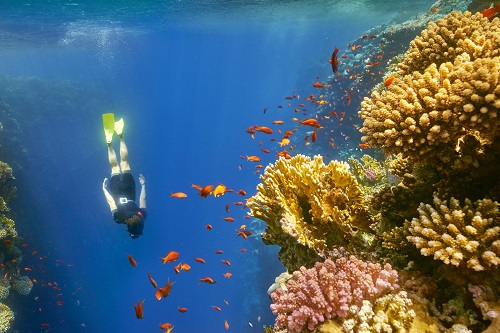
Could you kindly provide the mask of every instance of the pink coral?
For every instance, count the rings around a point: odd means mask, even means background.
[[[323,263],[316,263],[314,267],[309,269],[303,267],[293,273],[293,278],[288,281],[286,289],[278,288],[271,296],[273,303],[270,308],[277,317],[275,324],[276,329],[287,328],[288,332],[302,332],[307,328],[310,332],[319,323],[336,316],[342,317],[347,315],[350,305],[356,305],[361,306],[363,300],[373,301],[386,292],[400,288],[397,284],[398,274],[388,263],[382,268],[379,263],[366,262],[351,256],[348,258],[339,258],[334,262],[328,259]]]

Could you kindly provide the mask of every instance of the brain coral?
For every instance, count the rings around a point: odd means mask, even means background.
[[[365,200],[355,178],[349,171],[349,164],[332,160],[328,165],[324,164],[321,156],[316,156],[312,159],[303,155],[297,155],[290,159],[281,158],[273,165],[267,166],[259,184],[257,188],[257,194],[246,203],[250,209],[252,216],[264,220],[267,225],[266,233],[277,235],[286,234],[296,239],[299,244],[305,245],[319,253],[323,252],[332,244],[340,244],[356,233],[355,229],[368,230],[371,219],[365,207]],[[268,239],[277,238],[268,235]]]
[[[480,271],[498,267],[500,263],[500,222],[499,203],[488,199],[478,200],[473,203],[467,198],[462,206],[458,200],[451,198],[448,203],[434,196],[434,205],[421,204],[418,210],[420,217],[412,220],[407,230],[412,234],[406,238],[419,249],[422,255],[428,256],[433,255],[435,260],[440,260],[447,264],[458,266],[463,265],[476,271]]]

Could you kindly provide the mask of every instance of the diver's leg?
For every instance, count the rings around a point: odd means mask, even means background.
[[[127,147],[125,143],[123,138],[123,134],[119,136],[120,138],[120,164],[121,170],[122,172],[129,171],[131,170],[128,161],[128,152]]]
[[[108,145],[108,157],[111,168],[111,174],[120,174],[120,167],[119,167],[116,154],[110,142]]]

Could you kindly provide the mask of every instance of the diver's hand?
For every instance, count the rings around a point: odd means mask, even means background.
[[[139,179],[141,186],[145,185],[145,179],[143,175],[141,173],[139,176]]]
[[[106,190],[108,182],[108,178],[105,178],[102,185],[102,189],[105,190]]]

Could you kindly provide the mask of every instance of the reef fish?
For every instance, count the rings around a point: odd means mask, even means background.
[[[142,319],[143,317],[143,304],[145,300],[141,301],[143,302],[139,301],[138,302],[138,306],[134,305],[134,307],[137,319]]]
[[[333,73],[336,73],[338,70],[338,60],[337,55],[340,50],[335,47],[334,46],[334,50],[331,57],[329,61],[331,65]]]
[[[499,3],[494,7],[492,7],[482,11],[481,14],[485,17],[489,19],[490,19],[497,15],[500,11],[500,3]]]

